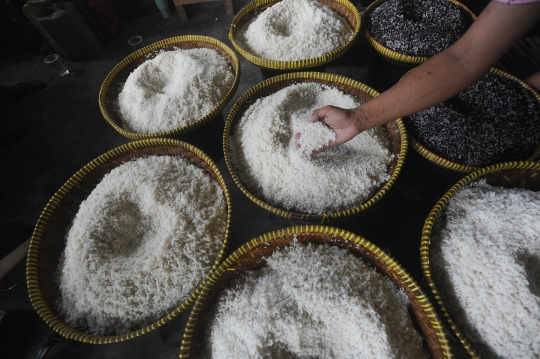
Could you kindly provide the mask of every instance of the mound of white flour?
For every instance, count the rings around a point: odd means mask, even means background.
[[[249,271],[234,280],[221,292],[207,320],[203,358],[341,358],[345,359],[356,358],[382,359],[395,358],[425,358],[422,348],[422,339],[415,330],[407,310],[409,303],[407,296],[397,288],[393,282],[354,256],[350,251],[329,245],[297,244],[278,251],[268,258],[266,266],[258,270]]]
[[[65,321],[69,326],[87,329],[90,333],[100,335],[112,333],[120,334],[149,325],[177,307],[185,300],[207,273],[216,259],[221,249],[226,226],[226,204],[222,189],[203,169],[180,157],[164,156],[149,156],[122,164],[106,175],[81,205],[66,236],[66,245],[56,273],[61,295],[58,304]]]
[[[205,48],[195,48],[186,50],[164,51],[152,59],[144,62],[129,75],[118,98],[118,107],[124,129],[138,133],[149,134],[168,131],[183,127],[200,119],[210,113],[226,95],[231,88],[234,81],[234,74],[231,66],[227,59],[216,50]]]
[[[314,110],[329,105],[350,108],[360,105],[357,99],[334,88],[325,87],[315,83],[303,83],[289,86],[269,96],[259,99],[249,107],[232,131],[229,139],[231,159],[242,181],[254,194],[268,203],[276,206],[305,213],[320,214],[353,208],[367,201],[381,184],[389,179],[387,171],[393,157],[385,131],[380,127],[362,133],[343,145],[333,147],[321,153],[311,157],[303,155],[295,146],[294,135],[302,130]]]
[[[283,0],[271,6],[255,18],[247,22],[237,31],[235,39],[242,48],[259,57],[272,60],[289,61],[320,57],[344,45],[350,40],[354,33],[353,29],[346,20],[329,6],[313,0]]]
[[[431,266],[433,275],[446,307],[458,328],[470,341],[472,346],[482,357],[497,358],[540,358],[540,342],[537,337],[540,332],[540,193],[519,189],[509,189],[481,184],[476,186],[464,188],[454,195],[447,207],[444,219],[432,236]]]

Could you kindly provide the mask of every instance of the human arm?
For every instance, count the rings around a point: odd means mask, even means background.
[[[530,86],[536,91],[540,93],[540,71],[538,71],[538,72],[530,76],[526,79],[523,81],[526,83]]]
[[[540,19],[540,3],[509,5],[492,0],[463,36],[453,45],[414,69],[402,80],[386,91],[356,108],[348,110],[328,106],[315,110],[309,121],[322,120],[336,131],[336,141],[329,146],[341,144],[351,139],[362,131],[384,124],[397,118],[407,116],[433,106],[447,99],[469,87],[491,68],[502,55]]]

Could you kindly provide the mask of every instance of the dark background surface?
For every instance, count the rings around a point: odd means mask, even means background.
[[[16,23],[3,10],[0,19],[1,28],[17,35],[0,37],[2,44],[0,60],[0,87],[41,79],[48,85],[43,90],[0,105],[0,128],[16,130],[20,138],[9,138],[0,142],[0,259],[31,236],[34,225],[45,204],[70,176],[98,156],[130,141],[118,133],[103,119],[98,106],[98,93],[104,78],[115,65],[134,50],[172,36],[199,34],[216,38],[233,48],[227,37],[232,17],[225,15],[223,3],[215,2],[185,6],[190,21],[182,22],[171,5],[171,18],[165,20],[149,0],[137,2],[148,7],[145,14],[129,14],[121,7],[131,2],[115,0],[124,28],[119,38],[104,45],[100,55],[92,61],[80,62],[64,61],[71,74],[62,78],[43,62],[44,54],[52,51],[23,19]],[[328,225],[345,229],[368,239],[396,258],[418,282],[422,282],[419,247],[423,224],[434,204],[463,174],[438,167],[409,149],[402,172],[394,186],[383,199],[365,212]],[[0,294],[0,309],[8,312],[0,324],[0,342],[4,351],[0,354],[2,358],[35,358],[39,348],[53,332],[34,312],[24,282],[11,290]],[[160,329],[131,340],[117,344],[101,345],[83,344],[77,347],[74,358],[177,358],[183,330],[189,310]],[[212,155],[227,183],[232,198],[233,218],[230,252],[251,239],[270,231],[296,225],[257,206],[242,194],[231,178],[221,154],[221,142],[199,144],[202,150]],[[362,33],[348,54],[329,65],[326,71],[349,77],[382,91],[394,84],[410,67],[391,64],[373,51]],[[536,36],[521,40],[498,65],[522,79],[540,68],[540,43]],[[259,69],[239,56],[241,70],[240,84],[235,95],[222,113],[226,117],[235,101],[252,86],[264,79]],[[24,263],[20,263],[4,278],[6,282],[15,283],[24,276]],[[128,45],[128,38],[140,34],[144,41],[135,47]],[[247,4],[247,0],[234,0],[235,14]],[[458,343],[453,342],[456,358],[466,358]],[[61,357],[77,346],[64,342]]]

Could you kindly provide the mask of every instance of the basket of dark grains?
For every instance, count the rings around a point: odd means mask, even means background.
[[[375,50],[387,59],[408,64],[419,64],[425,61],[430,57],[446,49],[458,40],[470,26],[476,17],[467,7],[455,0],[426,0],[422,1],[410,0],[377,0],[368,7],[365,13],[367,30],[366,37]]]
[[[503,71],[493,68],[489,72],[464,91],[442,103],[403,119],[408,133],[412,140],[412,147],[423,156],[444,167],[464,172],[470,172],[477,168],[503,162],[526,160],[534,160],[540,153],[540,95],[522,81]]]

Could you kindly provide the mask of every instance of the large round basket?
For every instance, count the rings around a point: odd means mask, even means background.
[[[413,149],[423,157],[439,166],[452,170],[465,173],[472,173],[480,168],[461,164],[446,159],[429,150],[422,144],[408,133],[408,139]],[[494,74],[499,75],[517,82],[526,89],[532,92],[535,98],[540,102],[540,95],[526,83],[506,72],[495,68],[491,68],[490,72]],[[528,159],[514,159],[517,160],[523,160],[532,161],[540,157],[540,143],[538,147],[535,151]],[[407,73],[401,78],[403,79],[409,73]]]
[[[471,345],[469,341],[456,325],[452,319],[445,306],[444,301],[439,292],[433,277],[430,265],[430,242],[433,228],[437,220],[443,213],[446,207],[456,192],[473,183],[482,180],[486,180],[489,185],[498,186],[509,188],[523,188],[535,191],[540,191],[540,162],[523,161],[521,162],[509,162],[486,167],[478,170],[465,177],[455,184],[436,204],[431,211],[425,222],[422,233],[420,250],[421,258],[421,264],[425,280],[438,304],[441,313],[452,329],[455,334],[471,357],[476,359],[480,357]]]
[[[259,57],[245,49],[236,41],[236,32],[241,28],[250,20],[256,17],[265,10],[282,0],[255,0],[242,9],[235,17],[232,22],[229,34],[229,38],[234,47],[242,56],[255,65],[265,69],[294,71],[323,65],[333,60],[338,58],[347,52],[352,45],[360,30],[361,24],[361,20],[360,13],[352,3],[347,0],[315,0],[320,3],[329,6],[344,18],[345,18],[354,31],[353,35],[346,44],[320,57],[301,60],[291,61],[270,60]]]
[[[41,318],[55,331],[66,338],[86,343],[97,344],[104,344],[122,341],[140,336],[158,328],[174,318],[196,300],[196,288],[194,288],[186,301],[178,303],[178,307],[152,324],[138,330],[119,335],[98,336],[68,326],[63,320],[56,306],[56,301],[60,294],[55,278],[60,256],[64,249],[66,232],[80,205],[106,174],[123,163],[142,156],[155,155],[181,156],[207,171],[223,190],[227,206],[227,222],[219,254],[212,266],[213,271],[223,259],[229,242],[232,211],[230,197],[225,182],[216,166],[209,157],[192,145],[177,140],[167,139],[151,139],[129,143],[108,152],[95,159],[76,173],[59,189],[46,206],[37,223],[31,241],[28,254],[26,274],[30,301]]]
[[[232,108],[227,119],[223,138],[224,154],[227,166],[235,182],[240,189],[248,198],[261,207],[273,213],[294,221],[299,221],[303,223],[324,223],[328,221],[353,215],[364,211],[380,200],[395,183],[403,165],[407,151],[407,136],[401,118],[390,122],[384,126],[390,141],[390,149],[394,155],[393,159],[388,169],[389,179],[377,188],[374,195],[364,203],[356,207],[332,213],[316,214],[311,214],[288,210],[266,203],[265,199],[257,197],[242,181],[231,159],[229,147],[229,137],[236,124],[242,117],[245,111],[258,99],[272,94],[290,85],[299,83],[312,82],[321,84],[338,89],[361,100],[366,101],[380,93],[357,81],[337,75],[312,72],[303,72],[280,75],[261,82],[250,89],[239,98]]]
[[[368,41],[375,50],[382,56],[391,62],[395,62],[403,64],[416,65],[420,64],[426,61],[430,57],[422,56],[418,56],[410,55],[398,52],[391,49],[383,45],[374,38],[366,26],[365,34]],[[364,14],[364,18],[368,18],[375,8],[379,6],[389,0],[376,0],[367,7]],[[472,12],[463,4],[455,0],[448,0],[451,2],[463,8],[469,14],[474,21],[476,19],[476,15]]]
[[[257,269],[264,265],[267,257],[279,249],[291,244],[295,240],[306,243],[308,242],[336,246],[349,250],[357,257],[376,269],[380,273],[388,277],[400,288],[406,293],[410,301],[409,312],[418,331],[424,339],[424,345],[433,358],[449,358],[453,356],[441,323],[428,298],[419,286],[400,264],[374,244],[361,237],[347,231],[335,228],[322,226],[301,226],[287,228],[262,235],[245,244],[228,257],[204,283],[200,294],[192,310],[185,330],[180,353],[180,358],[197,358],[197,352],[204,340],[205,318],[216,299],[220,290],[225,287],[233,278],[246,271]]]
[[[209,122],[219,114],[227,104],[235,93],[238,86],[240,75],[240,67],[238,59],[234,51],[224,44],[216,39],[205,36],[188,35],[169,38],[149,45],[138,50],[129,55],[114,67],[104,80],[99,93],[99,104],[101,112],[108,123],[117,131],[124,136],[135,140],[162,137],[169,137],[190,132]],[[131,73],[139,66],[147,60],[152,59],[158,55],[160,51],[173,51],[177,49],[193,49],[196,48],[207,48],[216,50],[227,59],[234,74],[234,81],[227,93],[213,108],[209,114],[185,126],[168,131],[155,133],[139,133],[127,130],[123,127],[120,115],[116,109],[115,103],[117,100],[123,84]]]

